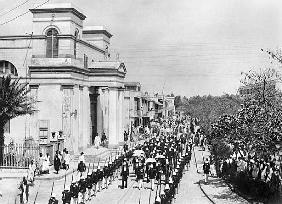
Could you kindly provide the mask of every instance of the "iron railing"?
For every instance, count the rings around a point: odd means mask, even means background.
[[[28,168],[28,167],[32,159],[35,163],[38,161],[39,155],[40,150],[39,145],[33,145],[15,144],[11,144],[9,145],[5,145],[1,147],[0,146],[0,151],[2,151],[3,156],[1,157],[2,161],[0,161],[0,168]]]

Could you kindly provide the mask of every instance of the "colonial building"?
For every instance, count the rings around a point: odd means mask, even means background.
[[[138,82],[125,82],[124,104],[123,111],[124,118],[123,123],[124,130],[130,133],[133,127],[141,126],[145,126],[149,125],[149,123],[155,119],[160,118],[158,117],[166,118],[170,116],[175,113],[174,98],[175,97],[171,97],[157,94],[153,95],[149,95],[148,92],[142,92],[141,88],[141,84]]]
[[[30,35],[0,36],[0,73],[10,73],[16,77],[20,76],[23,82],[28,82],[31,89],[31,94],[39,101],[36,105],[37,112],[30,116],[21,117],[11,120],[6,131],[6,142],[14,141],[18,143],[30,140],[40,144],[44,151],[53,151],[57,148],[61,149],[65,147],[75,154],[92,145],[96,134],[101,135],[104,131],[111,147],[123,143],[124,122],[123,124],[124,80],[126,72],[125,64],[117,60],[110,60],[108,52],[112,35],[104,26],[84,26],[85,14],[73,4],[66,4],[49,4],[39,8],[30,10],[33,15],[32,23],[33,31]]]

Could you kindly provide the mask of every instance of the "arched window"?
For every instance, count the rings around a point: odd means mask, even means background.
[[[79,31],[77,28],[74,35],[75,36],[74,45],[74,57],[76,60],[77,50],[77,42]]]
[[[46,33],[47,37],[46,56],[48,58],[57,58],[58,56],[58,32],[55,28],[51,28],[49,29],[48,29]]]
[[[15,76],[18,76],[17,70],[15,66],[11,63],[7,61],[3,60],[1,60],[0,63],[0,74],[11,74]]]

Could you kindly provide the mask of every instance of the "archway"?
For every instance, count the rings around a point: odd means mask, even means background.
[[[16,76],[18,76],[18,73],[16,68],[11,62],[4,60],[0,60],[0,74],[10,74]]]

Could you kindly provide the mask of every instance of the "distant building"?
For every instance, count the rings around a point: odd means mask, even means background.
[[[124,103],[123,107],[124,123],[124,128],[127,132],[131,132],[133,130],[131,130],[133,126],[136,127],[142,123],[141,108],[141,95],[142,97],[141,88],[141,84],[138,82],[126,82],[125,84]]]
[[[173,115],[175,112],[174,97],[155,94],[156,95],[151,95],[147,92],[143,92],[141,88],[141,84],[138,82],[125,82],[124,105],[123,109],[124,121],[123,119],[124,125],[124,129],[129,132],[131,132],[133,127],[141,126],[147,126],[153,120],[161,117],[166,118]]]
[[[109,53],[110,41],[112,35],[104,26],[83,26],[86,17],[80,9],[70,3],[65,4],[47,4],[39,8],[30,10],[33,15],[33,33],[29,35],[22,35],[0,36],[0,72],[11,74],[15,77],[20,76],[24,82],[28,82],[31,89],[31,94],[39,101],[36,107],[39,111],[30,116],[19,117],[11,120],[6,129],[7,143],[10,139],[17,143],[22,143],[29,139],[40,144],[43,152],[54,153],[54,150],[66,148],[75,154],[92,145],[96,134],[101,135],[104,131],[111,146],[115,146],[123,142],[123,129],[124,80],[126,73],[126,69],[124,63],[117,60],[112,60]]]

